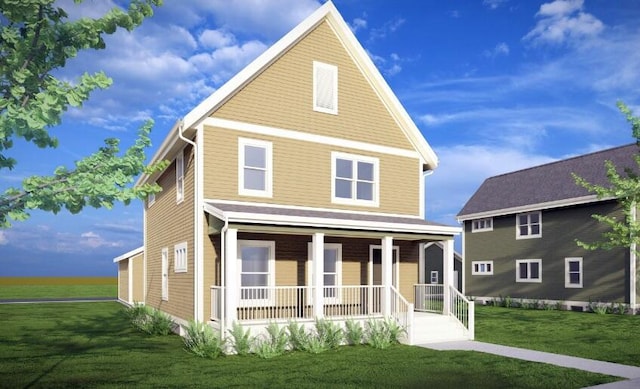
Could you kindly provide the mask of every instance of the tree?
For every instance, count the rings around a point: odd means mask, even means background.
[[[596,194],[599,199],[610,198],[616,198],[623,210],[623,218],[619,219],[613,216],[596,214],[591,216],[596,220],[610,227],[602,236],[602,240],[595,242],[576,241],[579,246],[589,250],[636,247],[640,247],[640,223],[636,217],[637,206],[640,199],[640,160],[640,153],[635,155],[636,169],[624,167],[624,175],[620,173],[617,167],[610,161],[605,161],[605,166],[610,186],[595,185],[574,174],[574,178],[577,184]],[[632,111],[622,102],[618,102],[617,106],[632,127],[632,135],[636,140],[636,144],[640,149],[640,117],[634,116]]]
[[[107,88],[112,82],[103,72],[84,74],[73,83],[57,78],[52,74],[61,68],[82,49],[105,49],[104,34],[112,34],[121,28],[131,31],[153,14],[153,6],[160,6],[163,0],[131,0],[126,11],[116,7],[100,18],[94,19],[85,18],[70,21],[64,9],[55,6],[55,0],[0,0],[0,169],[13,169],[17,162],[7,154],[15,138],[21,138],[41,148],[57,147],[59,141],[48,132],[51,128],[61,123],[62,114],[70,107],[81,107],[93,90]],[[146,185],[134,188],[130,185],[141,172],[149,173],[165,167],[166,162],[145,168],[145,149],[150,146],[149,134],[153,122],[148,122],[140,129],[138,138],[133,146],[120,155],[119,139],[105,139],[105,145],[92,155],[75,163],[74,168],[57,167],[51,176],[36,176],[25,179],[21,188],[10,188],[0,195],[0,227],[8,227],[11,220],[26,220],[29,216],[28,210],[39,209],[56,213],[64,208],[73,213],[79,212],[86,206],[111,208],[116,200],[126,203],[159,191],[158,185]],[[74,0],[77,4],[83,0]]]

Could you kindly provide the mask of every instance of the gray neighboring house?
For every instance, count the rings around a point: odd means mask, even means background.
[[[444,249],[442,244],[439,242],[433,242],[425,244],[424,284],[443,284],[443,279]],[[453,276],[454,286],[458,291],[462,292],[462,279],[463,265],[462,256],[458,253],[454,251],[454,274]]]
[[[608,185],[604,163],[608,159],[620,169],[637,167],[634,158],[638,153],[638,146],[631,144],[488,178],[483,183],[458,214],[458,220],[463,223],[464,294],[483,300],[499,297],[506,297],[563,302],[569,308],[585,307],[590,302],[624,302],[636,311],[639,307],[639,287],[637,279],[637,261],[635,253],[631,248],[589,251],[577,246],[576,240],[591,242],[599,240],[606,227],[592,218],[592,214],[605,214],[623,217],[622,210],[615,199],[600,199],[575,183],[572,172],[595,184]]]

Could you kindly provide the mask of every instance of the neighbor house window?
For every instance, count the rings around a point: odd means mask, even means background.
[[[238,251],[240,262],[240,299],[242,304],[261,304],[272,303],[276,300],[271,289],[275,284],[275,241],[238,240]]]
[[[582,258],[565,258],[565,288],[583,288],[583,262]]]
[[[542,233],[541,231],[542,227],[541,212],[533,212],[529,213],[518,214],[516,217],[516,236],[520,239],[541,237]]]
[[[431,271],[430,274],[430,283],[433,284],[438,284],[439,280],[439,272],[437,271]]]
[[[238,150],[239,162],[238,170],[239,194],[242,195],[268,197],[272,197],[272,143],[267,141],[239,138],[239,152]]]
[[[315,111],[333,114],[338,114],[338,69],[336,66],[314,61],[313,64],[313,108]]]
[[[332,155],[332,201],[335,203],[361,205],[374,206],[378,206],[379,180],[379,160],[375,158],[333,152]]]
[[[472,232],[488,231],[492,231],[493,229],[493,219],[491,218],[486,218],[482,219],[472,220]]]
[[[324,246],[323,281],[324,285],[324,290],[323,295],[326,301],[334,303],[338,303],[340,300],[340,290],[339,288],[342,284],[342,245],[333,243],[325,243]],[[312,243],[308,243],[308,269],[309,285],[313,286],[313,248]],[[310,304],[313,299],[309,299]]]
[[[542,282],[542,263],[541,259],[525,259],[521,260],[516,260],[516,282]]]
[[[181,272],[187,272],[187,243],[183,242],[174,246],[174,272],[178,273]]]
[[[162,248],[161,255],[161,299],[167,302],[168,298],[168,261],[169,253],[168,248]]]
[[[184,198],[184,155],[183,151],[180,151],[176,158],[175,162],[176,166],[176,198],[177,202],[181,202]]]
[[[472,275],[493,275],[493,261],[472,261]]]

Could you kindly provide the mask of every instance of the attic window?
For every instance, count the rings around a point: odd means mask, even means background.
[[[336,66],[314,61],[313,64],[313,108],[315,111],[333,114],[337,114],[338,112],[337,106],[338,74],[338,70]]]
[[[486,218],[484,219],[477,219],[472,221],[472,232],[488,231],[492,231],[493,229],[493,219],[491,218]]]

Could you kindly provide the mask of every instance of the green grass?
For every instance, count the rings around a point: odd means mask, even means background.
[[[420,387],[455,388],[467,387],[480,388],[513,387],[522,388],[576,388],[613,381],[617,378],[473,352],[428,350],[423,348],[398,345],[386,350],[378,350],[365,346],[343,347],[316,355],[298,352],[266,360],[255,357],[228,356],[212,360],[200,359],[185,351],[180,337],[150,337],[134,330],[123,315],[121,306],[114,302],[14,305],[0,305],[0,316],[3,324],[0,339],[0,387],[98,387],[181,387],[243,388],[247,387],[348,388],[411,388]]]
[[[0,277],[0,299],[21,299],[44,298],[66,298],[77,297],[81,298],[92,297],[117,297],[117,279],[114,277],[10,277]]]
[[[600,315],[589,313],[561,311],[527,310],[515,308],[490,307],[477,305],[476,310],[476,340],[487,342],[538,350],[630,365],[640,366],[640,316],[622,315]]]

